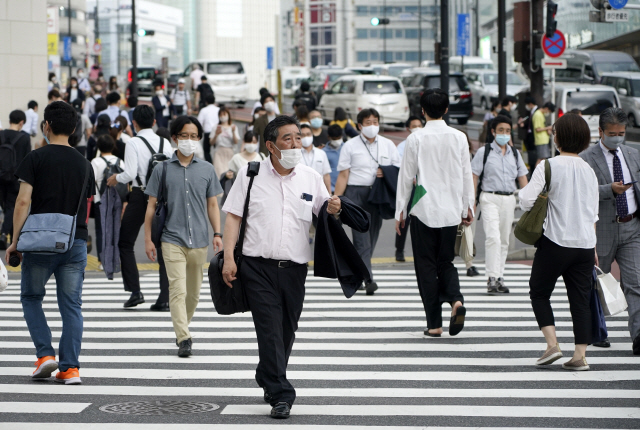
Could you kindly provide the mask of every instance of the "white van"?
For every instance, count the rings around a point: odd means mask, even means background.
[[[339,78],[321,98],[317,108],[322,114],[325,119],[333,119],[334,112],[337,107],[343,107],[350,118],[355,121],[359,112],[367,108],[374,108],[380,113],[380,123],[404,125],[409,116],[409,109],[407,96],[400,79],[390,76],[362,75],[347,75]]]
[[[300,85],[303,81],[308,80],[310,76],[308,68],[299,66],[294,66],[290,67],[284,67],[281,73],[282,87],[282,91],[283,95],[292,95],[298,90]]]
[[[187,67],[183,73],[183,77],[186,81],[186,87],[191,89],[191,83],[190,74],[193,70],[195,64],[198,64],[207,76],[207,81],[214,91],[216,102],[243,104],[250,98],[248,79],[241,61],[237,60],[212,60],[202,59],[191,62]]]
[[[452,56],[449,60],[450,68],[450,72],[459,72],[461,73],[468,69],[480,69],[495,70],[494,63],[490,60],[475,56]]]

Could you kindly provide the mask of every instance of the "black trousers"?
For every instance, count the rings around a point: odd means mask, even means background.
[[[95,228],[96,244],[97,248],[98,260],[102,262],[103,238],[102,224],[101,223],[100,202],[92,204],[92,208],[94,216]]]
[[[562,276],[565,283],[572,318],[573,330],[576,344],[591,344],[591,323],[590,292],[593,280],[592,275],[595,262],[595,249],[567,248],[556,244],[543,235],[539,242],[533,263],[530,281],[530,297],[534,313],[539,327],[554,326],[555,322],[550,300],[553,291],[558,278]]]
[[[121,223],[120,237],[118,245],[119,247],[123,280],[125,291],[136,292],[140,292],[140,286],[139,273],[135,256],[134,246],[140,230],[144,222],[148,198],[140,188],[134,188],[129,195],[128,204],[125,210]],[[160,268],[160,294],[157,300],[158,303],[167,303],[169,300],[169,283],[163,258],[161,249],[157,248],[157,257]]]
[[[525,136],[524,142],[527,152],[528,156],[529,170],[529,179],[530,179],[536,166],[537,158],[537,149],[536,147],[533,133],[527,133],[526,138]]]
[[[210,149],[211,149],[210,140],[210,133],[204,133],[203,148],[205,159],[207,161],[212,164],[212,159]]]
[[[19,189],[19,185],[12,183],[14,184],[0,185],[0,204],[4,213],[4,219],[0,230],[0,234],[13,235],[13,215]]]
[[[419,290],[425,311],[428,329],[442,328],[442,304],[447,302],[452,305],[457,301],[463,302],[457,270],[453,264],[455,256],[454,250],[457,231],[457,226],[453,226],[441,228],[431,228],[420,221],[417,217],[413,217],[410,225],[414,263]]]
[[[262,258],[244,257],[239,270],[239,278],[245,290],[255,326],[259,350],[259,361],[256,371],[256,380],[258,385],[266,389],[272,396],[272,406],[279,402],[286,402],[293,406],[297,393],[285,375],[303,305],[307,265],[298,265],[287,268],[281,268],[266,262]]]

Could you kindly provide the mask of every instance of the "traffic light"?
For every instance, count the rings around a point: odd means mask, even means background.
[[[148,36],[152,36],[155,34],[155,30],[139,29],[137,31],[137,35],[140,37]]]
[[[557,12],[558,5],[554,1],[548,0],[547,3],[547,17],[545,34],[547,38],[551,38],[555,34],[557,27],[557,21],[555,20],[555,16]]]
[[[373,17],[370,22],[372,26],[384,25],[388,25],[390,22],[389,18],[383,18]]]

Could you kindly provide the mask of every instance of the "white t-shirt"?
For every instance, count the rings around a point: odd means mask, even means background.
[[[89,118],[86,114],[82,114],[81,117],[82,125],[83,129],[82,133],[82,137],[80,141],[77,146],[87,146],[87,141],[86,134],[87,130],[91,130],[93,126]]]
[[[321,175],[330,174],[332,170],[325,152],[313,146],[312,152],[308,152],[306,149],[302,148],[302,157],[301,164],[303,164],[314,169],[316,171]]]
[[[95,203],[99,203],[101,199],[100,192],[100,187],[102,184],[104,176],[104,172],[107,167],[107,163],[99,156],[98,156],[92,160],[91,163],[94,173],[96,188],[94,199]],[[103,156],[109,163],[114,164],[118,161],[118,157],[111,155],[106,155],[108,156]]]
[[[239,153],[234,155],[229,162],[228,169],[236,173],[243,167],[247,165],[249,162],[256,161],[260,161],[264,159],[263,155],[256,151],[254,154],[254,159],[248,160]]]
[[[356,136],[345,143],[342,147],[338,164],[338,171],[350,170],[348,184],[352,186],[371,186],[375,181],[379,165],[392,165],[400,168],[400,157],[394,143],[390,140],[382,136],[378,135],[375,142],[371,144],[363,136]]]
[[[182,106],[186,105],[186,101],[190,101],[190,96],[189,91],[185,90],[183,90],[173,89],[172,94],[171,92],[170,98],[172,102],[175,106]]]
[[[200,110],[198,117],[199,121],[202,125],[204,133],[210,133],[215,132],[215,128],[219,123],[219,112],[220,108],[217,106],[212,104],[207,106]]]
[[[216,139],[216,147],[222,147],[229,148],[233,147],[234,143],[234,138],[237,143],[240,139],[237,126],[233,127],[229,126],[222,126],[222,131],[220,135]]]

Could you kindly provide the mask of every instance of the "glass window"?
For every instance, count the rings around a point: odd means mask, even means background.
[[[403,93],[400,84],[396,81],[365,81],[363,84],[363,94],[394,94]]]
[[[360,62],[367,62],[368,60],[368,52],[366,51],[359,51],[355,54],[357,54],[357,61]]]
[[[404,9],[405,12],[408,13],[418,13],[418,6],[405,6]],[[424,7],[423,10],[424,12]]]
[[[312,28],[310,32],[310,45],[312,46],[316,46],[319,44],[318,41],[318,32],[317,28]]]
[[[351,94],[355,93],[355,89],[356,85],[355,81],[342,81],[342,85],[340,89],[340,93],[343,94]]]
[[[616,87],[619,89],[624,89],[627,91],[627,95],[631,95],[630,81],[627,79],[623,78],[619,78],[617,81],[617,83]]]
[[[368,12],[368,7],[366,6],[357,6],[356,9],[357,16],[367,16]]]
[[[207,63],[207,74],[240,74],[244,73],[243,67],[240,62],[217,62],[213,63]]]
[[[488,74],[484,74],[484,84],[487,85],[497,85],[499,84],[498,75],[497,73],[486,73]]]
[[[379,59],[379,53],[377,51],[373,51],[369,53],[370,59],[370,61],[378,61]]]
[[[585,65],[584,72],[585,77],[592,79],[596,78],[594,77],[593,68],[589,65]]]
[[[418,37],[418,29],[405,29],[405,38],[410,39],[417,39]]]
[[[376,29],[372,29],[370,30],[369,31],[369,37],[372,38],[378,38],[378,30]]]
[[[414,76],[410,84],[410,85],[414,87],[421,86],[424,76],[419,74]]]
[[[596,70],[599,74],[603,73],[612,72],[623,72],[621,71],[630,72],[636,72],[640,71],[640,67],[634,62],[614,61],[616,62],[600,62],[594,66]],[[585,76],[586,74],[586,66],[585,68]]]
[[[385,34],[386,39],[392,39],[393,37],[393,33],[394,33],[393,29],[384,29],[380,31],[384,31],[384,36]]]
[[[413,61],[415,62],[419,60],[419,56],[417,51],[407,51],[409,52],[405,52],[405,60],[409,62],[412,61]]]
[[[341,82],[337,82],[331,87],[331,91],[333,94],[337,94],[341,92],[341,88],[342,84]]]
[[[449,92],[470,91],[466,81],[462,77],[458,77],[452,76],[449,81]],[[426,86],[428,88],[440,88],[441,84],[440,80],[440,76],[432,76],[427,79]]]
[[[387,50],[384,61],[387,62],[392,62],[393,60],[393,52],[388,52]],[[391,74],[391,68],[389,68],[389,74]]]
[[[636,97],[640,97],[640,80],[630,80],[630,83],[632,91],[630,95],[631,96]]]
[[[368,29],[357,29],[356,32],[356,38],[359,39],[367,39],[368,37]]]
[[[401,78],[401,80],[404,86],[410,86],[410,85],[412,81],[415,77],[415,75],[408,75],[410,76],[405,76]]]
[[[598,115],[606,109],[610,107],[617,107],[616,101],[613,91],[578,91],[574,92],[568,92],[566,98],[566,110],[570,111],[574,109],[580,109],[584,115]]]
[[[395,32],[395,38],[403,38],[403,31],[400,29],[396,29]]]
[[[324,30],[324,44],[327,45],[333,45],[335,44],[335,40],[334,35],[335,34],[334,27],[325,27]]]
[[[369,9],[369,14],[374,15],[378,13],[378,7],[376,6],[370,6]]]
[[[403,52],[396,52],[395,55],[395,60],[398,61],[402,61],[403,59]]]
[[[435,38],[435,34],[433,29],[429,28],[426,29],[424,28],[422,29],[421,30],[422,38],[425,39],[425,38],[429,39],[433,39]]]

